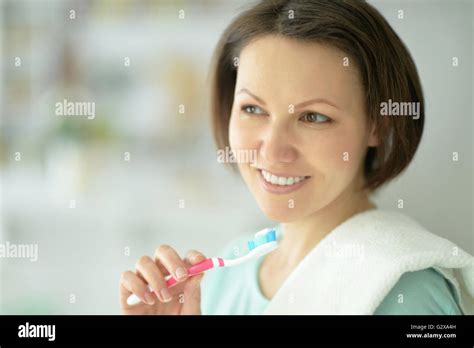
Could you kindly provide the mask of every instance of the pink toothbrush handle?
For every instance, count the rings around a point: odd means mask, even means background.
[[[215,267],[222,267],[224,266],[224,262],[222,258],[207,258],[207,259],[199,263],[188,268],[188,277],[198,274]],[[169,287],[173,286],[177,283],[176,279],[174,277],[170,277],[166,282]]]

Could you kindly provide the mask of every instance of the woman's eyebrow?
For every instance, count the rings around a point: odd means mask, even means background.
[[[324,98],[316,98],[309,100],[295,105],[294,108],[297,109],[305,107],[314,103],[324,103],[329,105],[335,108],[340,109],[339,107],[330,101]],[[236,95],[243,93],[247,94],[265,106],[267,106],[265,102],[260,98],[252,93],[247,89],[243,88],[238,91]]]

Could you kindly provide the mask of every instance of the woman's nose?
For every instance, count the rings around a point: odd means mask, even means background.
[[[290,163],[296,160],[297,156],[297,152],[291,142],[287,133],[283,127],[275,128],[269,129],[261,140],[259,152],[260,157],[267,163]]]

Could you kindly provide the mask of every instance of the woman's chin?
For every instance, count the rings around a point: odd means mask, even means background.
[[[271,204],[258,202],[260,208],[267,218],[274,221],[285,223],[291,222],[297,220],[302,217],[301,209],[297,209],[296,207],[291,208],[286,204],[276,204],[276,202]]]

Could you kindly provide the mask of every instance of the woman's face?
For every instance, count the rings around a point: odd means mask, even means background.
[[[235,151],[247,150],[256,153],[257,163],[238,163],[241,175],[263,211],[270,219],[282,222],[289,222],[308,216],[352,195],[363,181],[362,163],[368,146],[375,145],[376,140],[369,130],[364,109],[364,95],[357,69],[342,51],[323,44],[302,42],[279,36],[265,36],[249,43],[241,52],[229,131],[230,146]]]

